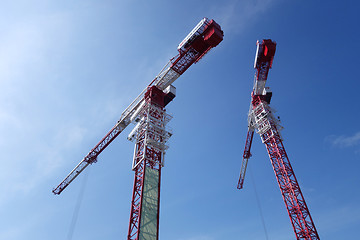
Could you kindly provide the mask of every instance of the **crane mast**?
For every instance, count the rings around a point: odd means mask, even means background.
[[[164,155],[167,148],[166,142],[172,134],[166,129],[166,125],[171,118],[166,112],[165,107],[175,96],[175,87],[171,84],[179,77],[193,64],[197,62],[214,47],[216,47],[223,39],[223,32],[218,24],[213,19],[203,18],[196,26],[178,46],[178,54],[170,60],[160,72],[123,112],[115,125],[95,146],[65,178],[59,185],[51,191],[58,196],[86,167],[96,162],[99,155],[130,123],[138,123],[128,137],[129,141],[136,139],[132,169],[135,173],[135,177],[132,198],[129,228],[127,240],[158,240],[160,187],[161,169],[164,165]]]
[[[260,43],[258,40],[254,68],[256,69],[253,90],[251,94],[251,100],[248,118],[248,130],[243,158],[238,185],[238,189],[243,188],[244,179],[248,160],[251,156],[250,152],[254,130],[259,134],[263,143],[265,144],[284,201],[297,239],[315,240],[320,239],[306,203],[284,147],[280,133],[282,127],[278,119],[274,115],[274,110],[269,106],[272,94],[269,88],[265,86],[269,69],[271,68],[276,48],[276,43],[269,39],[265,39]]]
[[[175,88],[171,86],[164,92],[154,86],[145,93],[145,104],[139,116],[141,120],[135,128],[135,136],[130,133],[128,139],[132,140],[136,139],[134,153],[132,168],[135,173],[134,184],[132,198],[128,236],[127,240],[138,239],[158,239],[159,221],[160,177],[161,179],[161,170],[164,165],[164,159],[165,151],[169,148],[166,144],[167,140],[172,136],[171,132],[166,128],[166,124],[171,120],[172,116],[166,113],[165,107],[175,96]]]

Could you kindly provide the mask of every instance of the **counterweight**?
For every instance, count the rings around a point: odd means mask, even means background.
[[[297,239],[315,240],[320,239],[306,203],[284,147],[280,133],[282,128],[278,119],[273,115],[273,111],[269,105],[273,93],[265,85],[268,76],[268,72],[271,67],[276,48],[276,43],[267,38],[261,42],[257,42],[257,49],[254,67],[256,70],[253,90],[251,94],[251,101],[248,119],[248,131],[238,185],[238,189],[242,189],[248,160],[251,155],[250,151],[254,130],[260,135],[262,141],[265,145],[269,155],[287,210]]]

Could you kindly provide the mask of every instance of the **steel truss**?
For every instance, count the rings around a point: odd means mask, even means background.
[[[311,240],[316,240],[320,239],[309,211],[297,180],[284,147],[280,133],[282,126],[280,126],[278,119],[274,117],[273,112],[267,102],[260,99],[260,96],[253,96],[253,110],[251,113],[251,117],[255,123],[255,127],[267,149],[285,204],[294,229],[295,234],[298,240],[302,239]]]
[[[170,121],[172,117],[166,113],[163,106],[158,105],[151,101],[151,97],[146,99],[145,105],[140,115],[142,120],[138,129],[136,138],[133,162],[133,169],[135,172],[134,184],[131,207],[129,228],[127,240],[138,240],[142,239],[153,240],[158,240],[159,222],[160,181],[161,179],[161,169],[164,165],[164,159],[165,151],[169,147],[165,144],[172,134],[166,129],[166,124]]]

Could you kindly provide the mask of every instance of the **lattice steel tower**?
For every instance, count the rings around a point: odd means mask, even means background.
[[[172,134],[166,128],[166,124],[171,120],[172,116],[166,113],[164,106],[175,97],[174,88],[171,86],[172,91],[170,91],[166,94],[153,85],[145,95],[145,105],[139,115],[139,123],[134,129],[136,132],[136,138],[133,162],[132,168],[135,173],[134,185],[131,208],[128,239],[157,239],[159,224],[159,210],[161,169],[164,165],[164,158],[165,152],[168,147],[166,143]],[[129,141],[134,139],[133,135],[129,135]]]

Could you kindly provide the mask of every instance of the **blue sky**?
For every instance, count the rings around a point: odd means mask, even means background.
[[[265,147],[256,134],[244,190],[238,191],[236,187],[247,128],[247,114],[253,80],[256,39],[271,38],[277,42],[277,50],[267,85],[273,89],[272,106],[282,118],[284,143],[320,237],[327,240],[356,239],[360,222],[359,161],[360,157],[359,98],[360,80],[357,74],[359,58],[358,3],[354,1],[291,1],[280,0],[206,1],[109,1],[5,1],[0,6],[0,143],[1,157],[0,180],[0,240],[67,239],[74,210],[86,173],[88,177],[73,239],[124,239],[127,233],[133,178],[131,167],[133,144],[125,139],[131,128],[117,138],[101,155],[96,163],[71,184],[59,197],[50,192],[107,132],[116,122],[125,108],[176,53],[176,47],[197,23],[204,17],[213,18],[220,24],[225,34],[224,41],[176,81],[177,96],[167,109],[175,116],[170,124],[174,131],[166,157],[166,165],[162,173],[160,221],[160,239],[179,240],[266,239],[260,211],[261,207],[268,239],[287,240],[295,238]],[[255,189],[260,203],[259,209]]]

